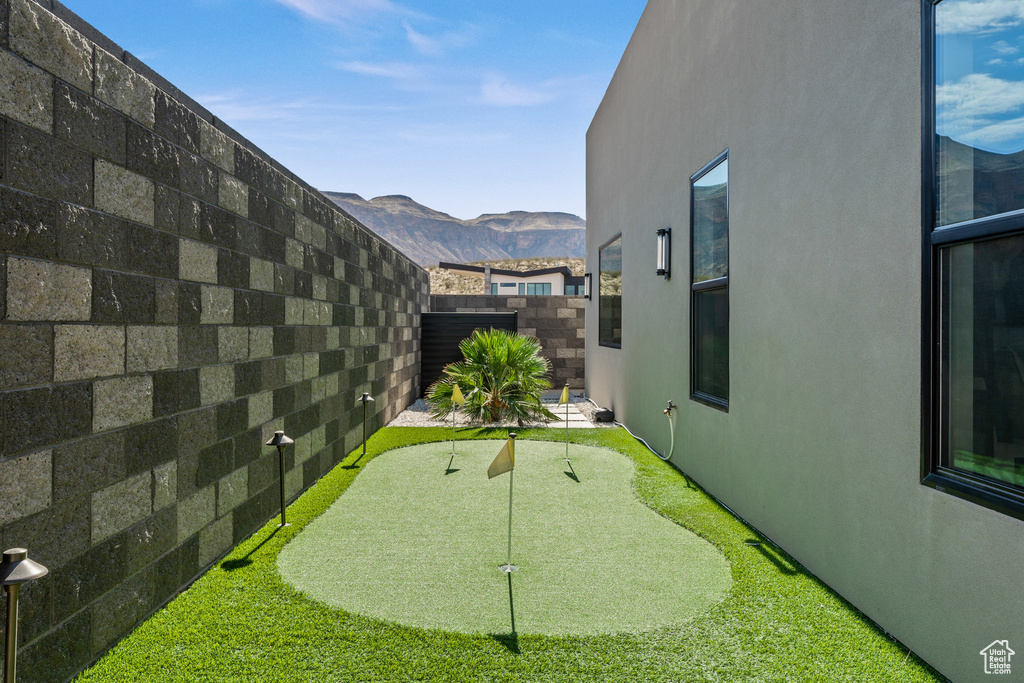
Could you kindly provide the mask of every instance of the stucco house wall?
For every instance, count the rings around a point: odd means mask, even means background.
[[[1024,522],[922,485],[922,197],[922,57],[920,0],[822,1],[650,0],[587,135],[587,271],[598,277],[598,247],[622,232],[622,344],[617,349],[598,344],[598,295],[586,303],[586,392],[657,449],[667,451],[670,433],[662,409],[669,398],[678,405],[674,463],[923,658],[956,681],[981,677],[979,650],[996,638],[1024,644],[1024,593],[1014,590],[1024,558]],[[729,153],[729,412],[690,399],[690,177],[726,149]],[[655,275],[656,229],[673,227],[671,280]]]

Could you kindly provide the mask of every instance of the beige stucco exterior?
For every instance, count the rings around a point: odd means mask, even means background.
[[[587,303],[587,394],[663,453],[670,443],[663,409],[668,398],[678,404],[674,463],[920,656],[955,681],[984,679],[979,650],[996,638],[1024,648],[1024,592],[1019,589],[1024,556],[1024,522],[922,485],[921,0],[775,0],[650,0],[588,133],[587,271],[598,275],[598,248],[617,233],[623,233],[622,349],[598,345],[597,297]],[[729,152],[730,398],[727,413],[689,399],[689,177],[726,148]],[[673,228],[671,280],[655,275],[656,229]]]

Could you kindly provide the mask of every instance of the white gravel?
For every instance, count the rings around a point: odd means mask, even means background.
[[[388,426],[419,427],[452,426],[451,416],[443,420],[432,419],[427,403],[422,399],[418,400],[397,416]],[[569,402],[596,427],[614,427],[614,423],[601,423],[595,421],[594,415],[598,408],[590,401],[581,397],[572,395]],[[468,417],[460,413],[456,413],[455,423],[457,427],[473,426]],[[514,421],[488,425],[499,427],[518,427],[518,425]],[[522,425],[526,427],[544,427],[548,425],[543,421]],[[551,411],[558,413],[555,409],[557,401],[545,401]],[[480,422],[474,425],[479,426]]]

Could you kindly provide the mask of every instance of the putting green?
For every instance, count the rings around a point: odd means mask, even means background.
[[[283,578],[307,596],[344,610],[412,626],[470,633],[503,633],[573,635],[642,631],[682,623],[724,599],[732,583],[729,564],[717,548],[639,503],[632,491],[633,464],[626,456],[610,450],[570,444],[570,454],[578,481],[571,478],[563,443],[520,441],[516,444],[512,522],[512,563],[520,568],[509,576],[497,568],[506,562],[509,500],[509,474],[487,480],[486,469],[503,441],[458,441],[451,473],[445,474],[451,451],[451,442],[416,445],[387,452],[371,461],[337,502],[289,543],[278,556],[278,567]]]

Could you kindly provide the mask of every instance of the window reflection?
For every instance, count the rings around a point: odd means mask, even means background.
[[[699,292],[693,294],[694,317],[694,338],[693,391],[726,400],[729,396],[729,327],[728,288],[722,288]]]
[[[727,276],[728,269],[728,160],[724,160],[693,183],[693,283],[701,282]]]
[[[600,250],[599,255],[599,267],[600,271],[599,288],[599,344],[621,345],[622,264],[621,235]]]
[[[1024,236],[1017,235],[946,248],[942,256],[943,318],[947,320],[942,339],[944,365],[948,370],[948,394],[944,419],[944,465],[1024,487]]]
[[[943,0],[936,8],[936,115],[938,195],[936,225],[941,226],[1024,209],[1024,3],[1020,0]]]

